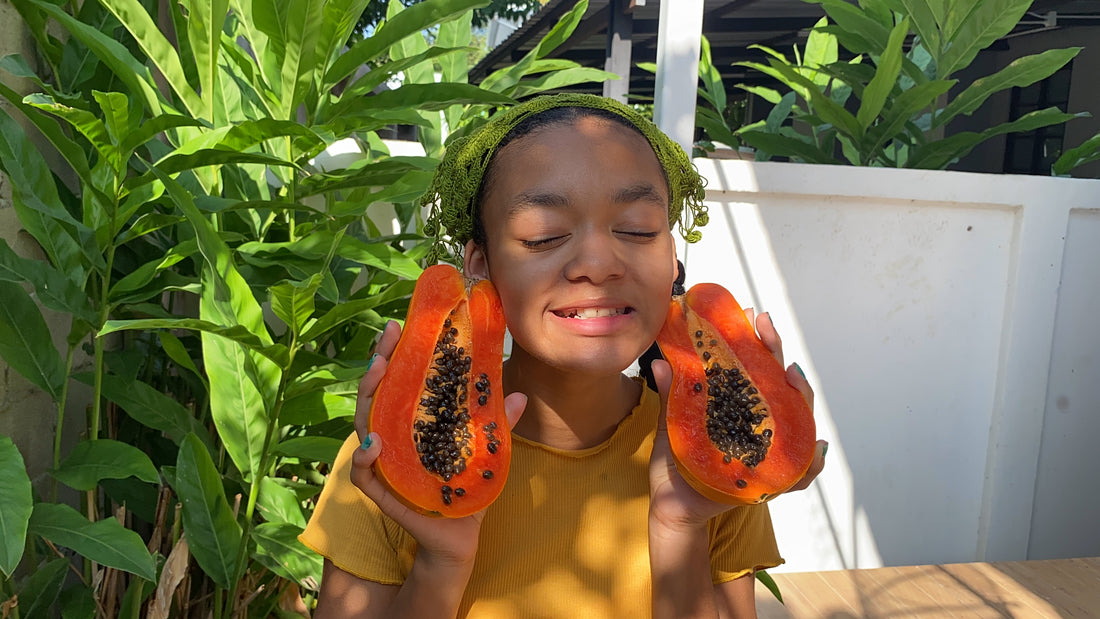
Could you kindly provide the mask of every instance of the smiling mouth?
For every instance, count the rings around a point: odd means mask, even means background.
[[[609,317],[628,314],[634,311],[629,307],[623,307],[621,308],[577,308],[552,312],[556,315],[565,318],[580,319],[580,320]]]

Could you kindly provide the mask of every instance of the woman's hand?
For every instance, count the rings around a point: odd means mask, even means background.
[[[707,520],[729,509],[729,505],[709,500],[695,491],[676,470],[668,440],[666,414],[668,398],[672,380],[672,369],[665,360],[654,361],[652,368],[661,400],[661,411],[650,466],[651,519],[672,527],[696,527],[705,524]],[[782,366],[783,362],[782,342],[768,314],[755,315],[751,307],[744,310],[750,322],[755,324],[760,339]],[[804,477],[786,492],[801,490],[809,486],[823,468],[827,442],[818,440],[814,458]],[[786,367],[786,379],[801,393],[812,410],[814,395],[811,387],[796,363]]]
[[[479,528],[484,516],[484,511],[466,517],[454,519],[424,516],[402,504],[376,477],[372,465],[385,447],[377,434],[372,433],[366,449],[357,449],[352,460],[351,481],[365,494],[374,501],[383,512],[412,535],[418,544],[417,561],[437,562],[444,565],[471,565],[477,549]],[[388,362],[400,338],[401,328],[396,322],[391,321],[386,326],[378,344],[372,362],[359,387],[355,419],[355,427],[361,441],[368,437],[368,426],[372,397],[387,368]],[[504,402],[509,425],[514,427],[526,404],[526,396],[515,392],[507,396]]]

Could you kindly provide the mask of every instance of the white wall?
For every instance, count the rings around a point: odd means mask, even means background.
[[[1100,554],[1099,450],[1091,446],[1100,435],[1100,334],[1093,317],[1100,298],[1100,181],[735,161],[696,160],[708,184],[711,219],[701,242],[683,249],[689,282],[714,281],[726,285],[743,305],[770,312],[784,340],[787,361],[799,361],[815,388],[818,434],[830,442],[825,474],[807,491],[782,497],[770,504],[787,571]]]

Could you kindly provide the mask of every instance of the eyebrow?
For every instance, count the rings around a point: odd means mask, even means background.
[[[572,202],[568,197],[562,194],[549,191],[537,191],[523,192],[515,196],[508,208],[508,215],[513,216],[527,209],[543,207],[568,207]],[[619,204],[628,204],[638,202],[648,202],[663,208],[667,208],[667,201],[661,193],[652,185],[645,182],[619,189],[612,197],[612,202]]]
[[[663,208],[668,206],[667,201],[656,188],[652,184],[644,183],[640,183],[619,190],[613,197],[614,202],[624,204],[638,202],[650,202]]]

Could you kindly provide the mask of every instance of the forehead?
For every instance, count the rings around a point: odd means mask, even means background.
[[[588,116],[548,124],[510,142],[496,153],[487,178],[483,198],[487,201],[500,194],[512,194],[538,188],[567,195],[585,193],[591,199],[593,193],[617,193],[629,188],[651,187],[667,207],[668,189],[665,174],[650,143],[640,132],[608,119]]]

